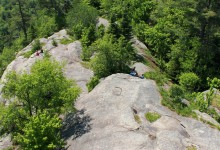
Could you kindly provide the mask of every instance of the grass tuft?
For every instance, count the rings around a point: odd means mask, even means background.
[[[188,150],[197,150],[197,148],[195,146],[191,145],[192,146],[188,146],[187,149]]]
[[[61,39],[60,42],[61,44],[65,45],[69,44],[73,42],[73,40],[65,38],[63,39]]]
[[[152,123],[153,122],[154,122],[161,117],[161,115],[155,112],[147,112],[145,115],[145,117],[148,121]]]

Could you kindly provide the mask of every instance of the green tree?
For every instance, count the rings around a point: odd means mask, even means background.
[[[50,36],[53,32],[58,30],[58,25],[56,23],[56,19],[54,15],[48,16],[47,14],[46,16],[46,11],[44,10],[38,12],[39,15],[34,22],[34,25],[35,31],[38,37],[45,37]]]
[[[89,92],[93,90],[96,85],[100,83],[98,82],[100,82],[98,77],[95,76],[90,79],[90,80],[86,85],[88,89]]]
[[[73,8],[69,11],[66,18],[67,22],[67,25],[69,29],[71,34],[75,35],[76,33],[76,38],[79,39],[81,38],[81,34],[82,34],[84,28],[87,28],[91,26],[91,25],[95,25],[97,17],[98,17],[98,11],[94,8],[86,4],[82,3],[76,3]]]
[[[30,116],[37,113],[39,109],[41,111],[47,109],[59,113],[61,112],[62,108],[66,103],[71,101],[70,106],[72,106],[72,102],[76,99],[80,91],[78,87],[72,82],[66,79],[63,75],[62,70],[62,66],[57,63],[59,62],[52,62],[48,59],[44,59],[43,61],[39,61],[34,64],[31,69],[31,74],[25,74],[19,75],[15,73],[9,74],[7,82],[3,89],[4,96],[11,97],[16,96],[26,110],[28,110]],[[69,96],[65,94],[68,90],[76,92],[66,99],[64,95]]]
[[[25,124],[25,125],[22,130],[23,132],[21,135],[20,133],[14,138],[16,139],[23,150],[31,150],[29,149],[36,150],[53,150],[58,148],[62,148],[64,144],[63,140],[61,138],[60,131],[61,125],[62,127],[61,121],[58,117],[57,115],[52,115],[49,113],[45,111],[43,111],[37,115],[30,118],[29,122]]]
[[[0,126],[0,135],[2,135],[6,133],[8,134],[11,133],[12,135],[12,137],[16,135],[16,133],[21,132],[26,123],[28,114],[27,115],[27,111],[23,109],[20,104],[16,101],[14,102],[10,102],[10,105],[8,106],[6,106],[2,104],[0,104],[1,108],[0,113],[0,121],[1,119]]]
[[[198,86],[199,80],[200,80],[199,77],[194,73],[191,72],[187,73],[182,73],[180,77],[179,78],[179,82],[182,87],[186,90],[187,90],[191,92],[195,90],[196,86]]]
[[[97,51],[97,54],[93,60],[92,61],[92,66],[93,70],[98,77],[105,77],[111,74],[121,72],[126,72],[131,60],[132,60],[134,55],[134,51],[130,43],[127,43],[127,41],[123,36],[118,39],[117,42],[114,42],[114,38],[110,35],[106,34],[103,38],[103,39],[98,40],[94,45],[94,49],[98,50]]]

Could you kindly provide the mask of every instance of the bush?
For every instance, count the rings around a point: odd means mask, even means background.
[[[94,45],[94,49],[98,50],[97,51],[97,55],[94,58],[91,63],[92,64],[92,68],[94,72],[99,78],[108,76],[109,75],[116,73],[127,72],[129,64],[130,64],[134,56],[134,50],[131,45],[130,43],[127,43],[124,37],[121,37],[116,41],[115,42],[112,36],[113,35],[105,35],[102,39],[98,40]]]
[[[181,74],[181,76],[179,78],[179,82],[182,87],[186,90],[190,91],[191,93],[194,89],[195,91],[195,89],[198,84],[200,79],[199,78],[195,73],[189,72],[191,73],[185,73]]]
[[[1,76],[8,65],[10,62],[11,64],[11,62],[15,57],[15,49],[7,48],[6,47],[2,50],[4,51],[0,54],[0,76]]]
[[[208,108],[209,107],[208,102],[209,101],[205,100],[205,94],[203,93],[198,93],[196,99],[196,100],[194,104],[194,105],[196,108],[197,109],[202,112],[206,112]]]
[[[86,84],[89,92],[93,90],[96,85],[99,84],[99,78],[95,76],[93,77],[92,77],[90,81]]]
[[[151,123],[155,121],[161,117],[161,115],[155,112],[149,112],[145,114],[145,118],[150,122],[151,122]]]
[[[28,58],[34,53],[31,51],[29,51],[23,54],[24,58]]]
[[[96,30],[96,34],[97,38],[102,38],[104,36],[105,32],[105,26],[103,24],[99,26],[97,32]]]
[[[60,130],[62,125],[60,120],[57,115],[51,116],[49,112],[48,114],[45,110],[44,112],[39,113],[39,115],[31,117],[28,123],[24,126],[23,130],[23,134],[18,134],[15,138],[18,142],[22,148],[24,150],[28,150],[32,149],[32,150],[36,149],[37,150],[50,150],[64,147],[64,143],[60,135]]]
[[[89,28],[84,28],[82,34],[81,42],[83,46],[83,47],[87,47],[91,45],[96,39],[95,30],[95,26],[94,25],[90,25]]]
[[[38,37],[47,37],[54,33],[54,32],[58,30],[58,26],[56,22],[56,17],[54,16],[45,15],[48,13],[44,10],[43,10],[39,13],[39,17],[38,18],[34,20],[36,32]]]
[[[83,28],[83,26],[80,22],[79,24],[77,24],[73,26],[72,26],[70,30],[68,30],[70,34],[71,35],[77,40],[81,39],[84,26]]]
[[[88,27],[93,24],[94,25],[96,24],[96,20],[98,16],[98,11],[94,8],[88,5],[81,3],[77,3],[79,4],[75,4],[73,9],[70,9],[72,10],[68,12],[67,17],[67,24],[69,28],[69,32],[73,35],[74,35],[76,39],[80,39],[82,34],[83,29],[87,27]]]
[[[166,106],[173,111],[177,112],[179,115],[186,116],[190,116],[196,118],[196,114],[193,112],[192,111],[191,107],[184,106],[186,105],[182,103],[178,100],[180,99],[176,100],[170,97],[170,93],[169,93],[162,88],[160,86],[160,93],[162,97],[162,99],[161,104],[165,106]]]
[[[94,54],[95,48],[94,46],[85,47],[87,46],[83,47],[81,57],[83,61],[89,61],[92,56],[93,52]]]
[[[35,40],[32,46],[32,50],[31,48],[32,53],[35,53],[36,51],[41,49],[42,47],[40,43],[40,40],[38,39],[36,40]]]
[[[155,80],[157,84],[161,86],[165,84],[163,83],[167,83],[168,82],[168,78],[163,74],[161,72],[157,72],[151,71],[153,72],[148,72],[144,74],[144,76],[145,78]]]
[[[52,45],[56,47],[58,46],[58,43],[57,42],[53,37],[52,41]]]
[[[181,99],[182,97],[183,99],[184,93],[182,87],[178,85],[174,84],[175,85],[172,85],[169,91],[170,97],[175,99],[176,101],[180,101]]]

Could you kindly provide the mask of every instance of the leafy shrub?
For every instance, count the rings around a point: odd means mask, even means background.
[[[188,107],[186,106],[178,100],[176,100],[170,97],[170,93],[167,92],[167,91],[160,87],[159,90],[160,88],[160,93],[162,97],[162,99],[161,104],[168,107],[170,109],[176,112],[180,115],[185,116],[189,116],[195,118],[197,117],[195,113],[192,111],[191,107]]]
[[[45,15],[48,13],[44,10],[43,10],[39,13],[39,17],[35,20],[34,19],[36,32],[39,38],[40,37],[45,37],[49,36],[53,33],[58,30],[58,26],[56,22],[56,18],[55,15],[49,16],[50,15]]]
[[[132,47],[130,43],[127,43],[124,37],[120,37],[117,41],[114,41],[114,38],[110,35],[106,35],[101,39],[96,41],[96,43],[94,45],[94,49],[96,49],[97,53],[91,62],[93,71],[94,71],[95,75],[96,75],[101,78],[101,77],[105,77],[112,74],[120,72],[127,72],[129,64],[130,64],[132,59],[133,59],[134,54],[134,50]]]
[[[6,46],[3,50],[3,51],[0,55],[0,76],[1,76],[8,65],[15,57],[15,50],[10,48],[6,48]]]
[[[196,87],[198,84],[200,79],[199,78],[195,73],[189,72],[191,73],[185,73],[181,74],[181,76],[179,78],[179,82],[180,84],[184,89],[192,92]]]
[[[88,47],[84,46],[86,47],[83,47],[81,57],[83,61],[89,61],[95,51],[95,47],[92,45]]]
[[[80,22],[79,24],[77,24],[73,26],[72,26],[70,30],[68,30],[70,35],[71,35],[77,40],[81,39],[84,26],[83,28],[83,26]]]
[[[96,30],[96,34],[97,38],[102,38],[104,36],[105,32],[105,26],[103,24],[99,26],[97,32]]]
[[[213,88],[220,89],[220,79],[216,78],[216,77],[212,79],[208,77],[207,79],[208,83],[209,86]]]
[[[32,46],[32,50],[31,48],[32,53],[35,53],[36,51],[41,49],[42,47],[40,43],[40,40],[38,39],[36,40],[35,40]]]
[[[52,45],[56,47],[58,46],[58,43],[57,42],[53,37],[52,41]]]
[[[172,85],[169,91],[170,95],[170,97],[176,99],[174,100],[180,101],[180,100],[184,95],[184,93],[182,87],[178,85],[174,84],[175,85]]]
[[[95,76],[93,77],[92,77],[90,81],[86,84],[89,92],[93,90],[91,89],[95,89],[94,88],[99,82],[99,78]]]
[[[150,122],[151,122],[151,123],[155,121],[161,117],[161,115],[155,112],[149,112],[145,114],[145,118]]]
[[[94,25],[90,25],[89,28],[84,28],[82,34],[81,42],[84,48],[86,46],[87,47],[91,45],[96,39],[95,30],[95,26]]]
[[[195,105],[198,110],[202,112],[205,112],[208,108],[209,107],[208,102],[209,101],[205,100],[205,94],[203,93],[198,93],[196,98]]]
[[[59,132],[62,125],[60,120],[57,115],[51,116],[52,115],[45,111],[40,113],[36,116],[31,117],[29,122],[26,124],[25,125],[23,129],[23,134],[18,134],[15,138],[18,142],[22,148],[22,149],[26,150],[35,149],[49,150],[54,149],[61,148],[65,145],[64,144],[63,140],[62,140]]]
[[[69,32],[73,35],[74,35],[76,39],[80,39],[82,34],[82,32],[85,27],[89,27],[92,23],[93,24],[95,25],[97,17],[98,17],[98,11],[94,8],[88,5],[81,3],[77,3],[73,6],[75,7],[69,11],[67,15],[67,19],[66,19],[68,27],[69,27]]]
[[[165,75],[160,72],[152,71],[153,72],[148,72],[144,74],[144,76],[145,78],[155,80],[157,84],[161,86],[165,84],[163,83],[167,83],[168,79]]]

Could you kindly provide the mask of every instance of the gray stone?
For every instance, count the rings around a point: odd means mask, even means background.
[[[64,72],[65,76],[69,79],[75,80],[78,85],[82,88],[83,93],[87,92],[86,82],[87,83],[93,75],[92,71],[83,67],[80,62],[82,61],[80,57],[81,56],[82,48],[81,43],[78,41],[73,42],[67,45],[60,44],[56,47],[52,45],[52,40],[57,40],[58,44],[61,39],[70,39],[68,35],[67,34],[66,30],[62,30],[58,32],[47,38],[42,38],[41,37],[40,42],[44,44],[43,48],[42,49],[46,52],[47,50],[51,56],[51,58],[56,60],[61,63],[65,63]],[[30,69],[33,64],[38,60],[43,59],[44,54],[40,54],[39,56],[32,54],[30,58],[25,58],[21,55],[26,52],[31,50],[33,42],[20,51],[17,55],[16,59],[14,60],[8,65],[1,78],[1,82],[3,83],[6,81],[6,77],[7,73],[13,70],[17,72],[17,73],[21,73],[25,72],[30,73]]]
[[[119,150],[123,149],[132,150],[146,149],[153,150],[184,150],[189,146],[193,145],[199,149],[206,150],[210,149],[214,150],[220,147],[219,137],[220,139],[220,132],[199,121],[189,118],[179,116],[160,104],[161,98],[154,81],[145,79],[141,79],[125,74],[114,74],[104,79],[89,93],[77,100],[76,107],[80,110],[85,110],[85,116],[90,118],[88,122],[86,122],[88,128],[78,136],[74,134],[66,137],[68,145],[67,144],[69,150],[95,150],[93,149],[102,150]],[[151,111],[161,114],[161,118],[153,123],[149,123],[145,118],[145,113]],[[140,117],[141,123],[137,123],[134,118],[134,113]]]
[[[220,124],[214,119],[209,115],[205,113],[201,112],[198,110],[193,110],[199,117],[206,121],[210,122],[215,125],[218,126],[220,126]]]
[[[147,49],[146,45],[139,40],[138,41],[137,37],[135,37],[130,41],[134,44],[133,45],[137,47],[145,50],[146,49]]]
[[[147,66],[142,63],[138,62],[132,65],[132,67],[135,67],[136,72],[137,70],[138,75],[141,75],[147,72],[151,71],[150,67]]]
[[[185,99],[181,99],[181,102],[187,106],[190,106],[190,102],[189,101]]]
[[[98,27],[102,25],[105,27],[106,30],[108,28],[110,24],[108,20],[100,17],[101,18],[98,18],[97,28]]]

